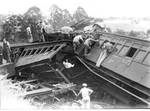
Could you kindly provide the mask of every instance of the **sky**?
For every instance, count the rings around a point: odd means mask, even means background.
[[[21,13],[21,14],[27,11],[31,6],[35,6],[39,7],[44,15],[47,15],[51,5],[55,4],[59,6],[60,8],[64,9],[68,9],[68,11],[72,14],[77,8],[79,6],[83,7],[88,14],[89,16],[96,17],[134,17],[139,18],[146,17],[150,17],[150,0],[0,0],[0,14],[9,14],[13,13],[16,14]]]

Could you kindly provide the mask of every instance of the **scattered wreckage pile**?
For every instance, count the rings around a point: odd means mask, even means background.
[[[64,83],[57,83],[55,84],[43,82],[39,80],[35,79],[34,80],[20,81],[22,82],[11,80],[7,80],[7,86],[9,90],[12,90],[10,91],[14,93],[12,94],[18,95],[16,96],[25,100],[28,100],[30,104],[37,107],[48,108],[57,108],[57,107],[53,105],[56,103],[58,104],[59,102],[62,103],[66,101],[64,100],[69,100],[69,98],[63,99],[66,97],[73,96],[74,94],[72,93],[75,93],[74,90],[76,86],[76,85],[72,83],[68,84],[63,82]]]
[[[66,108],[80,109],[81,104],[80,97],[77,97],[75,96],[78,91],[79,91],[80,88],[81,87],[73,83],[67,83],[63,82],[57,83],[52,83],[52,81],[47,82],[37,79],[32,79],[24,81],[20,81],[5,79],[6,80],[0,79],[3,81],[5,81],[5,85],[2,84],[1,85],[6,88],[5,86],[6,85],[7,87],[6,91],[12,93],[12,95],[16,95],[16,98],[20,98],[25,101],[26,101],[32,106],[39,109],[64,109]],[[92,101],[91,103],[92,109],[99,109],[103,107],[104,108],[111,108],[111,106],[105,103],[96,101]],[[14,101],[13,99],[10,100]],[[7,98],[7,93],[6,96]],[[16,107],[18,106],[13,106]],[[3,103],[3,100],[2,101]]]

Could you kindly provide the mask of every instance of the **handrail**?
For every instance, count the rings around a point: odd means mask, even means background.
[[[141,39],[140,38],[136,38],[132,36],[124,35],[119,34],[115,33],[105,32],[97,31],[99,32],[90,32],[85,34],[100,34],[109,35],[116,36],[129,39],[132,39],[145,42],[149,42],[150,44],[150,41]],[[76,33],[84,33],[84,31],[76,31]]]

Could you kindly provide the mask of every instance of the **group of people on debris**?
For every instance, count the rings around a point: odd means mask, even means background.
[[[43,22],[39,22],[36,27],[37,27],[38,37],[39,35],[39,40],[37,41],[45,41],[43,33],[44,27],[42,23]],[[29,43],[30,43],[34,42],[33,35],[33,33],[31,29],[32,29],[32,25],[30,23],[26,29],[27,37]]]
[[[76,53],[81,47],[81,45],[84,45],[84,56],[87,56],[91,54],[89,53],[92,48],[96,42],[99,43],[100,49],[101,47],[101,52],[98,58],[96,65],[97,67],[101,67],[100,66],[104,59],[108,56],[109,52],[111,52],[112,48],[113,48],[113,44],[111,43],[107,40],[105,40],[101,45],[100,40],[100,36],[103,34],[95,33],[99,31],[103,32],[107,29],[105,29],[105,26],[101,25],[96,25],[94,24],[91,32],[90,33],[86,32],[80,35],[78,35],[73,38],[73,42],[74,50]]]
[[[7,63],[11,63],[11,58],[10,53],[11,55],[10,50],[11,52],[10,47],[10,45],[8,41],[7,42],[6,38],[3,38],[2,42],[0,44],[0,64],[3,64],[3,59],[5,59]]]
[[[100,31],[100,32],[104,31],[104,32],[106,31],[105,26],[97,25],[93,25],[93,32],[96,32],[94,33],[90,32],[91,33],[85,32],[83,34],[77,35],[73,38],[73,42],[74,50],[76,53],[81,47],[81,45],[84,46],[84,56],[88,56],[90,55],[89,53],[92,48],[96,42],[97,44],[98,42],[100,49],[100,53],[97,60],[96,65],[97,67],[101,67],[100,66],[103,61],[109,54],[110,53],[113,51],[113,44],[107,40],[106,40],[102,43],[101,44],[100,39],[102,34],[95,33],[97,32]],[[93,90],[89,88],[88,88],[86,83],[83,83],[81,88],[78,94],[74,94],[77,96],[81,95],[82,98],[80,102],[81,104],[81,108],[86,109],[90,109],[91,104],[90,103],[90,99],[91,101],[90,97],[93,92]],[[74,64],[69,63],[67,59],[66,61],[63,61],[63,63],[66,68],[70,68],[74,66]],[[100,28],[100,30],[97,29]]]

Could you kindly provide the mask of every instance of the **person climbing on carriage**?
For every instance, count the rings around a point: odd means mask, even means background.
[[[100,22],[95,22],[97,23],[93,24],[93,37],[94,35],[95,39],[99,39],[103,34],[103,32],[106,32],[105,28],[106,30],[106,25],[105,24]]]
[[[81,44],[84,42],[83,37],[83,35],[78,35],[73,38],[73,43],[74,51],[76,51],[80,45]]]
[[[101,47],[101,51],[96,64],[97,67],[100,67],[101,64],[104,60],[109,54],[110,53],[112,52],[113,48],[113,44],[111,43],[107,40],[105,40]]]
[[[33,42],[33,38],[31,28],[31,24],[29,24],[29,25],[26,29],[27,32],[28,42],[32,43]]]
[[[89,52],[93,46],[96,42],[99,42],[99,40],[97,40],[93,37],[95,36],[90,35],[89,34],[84,42],[85,47],[84,54],[85,56],[89,55]]]

